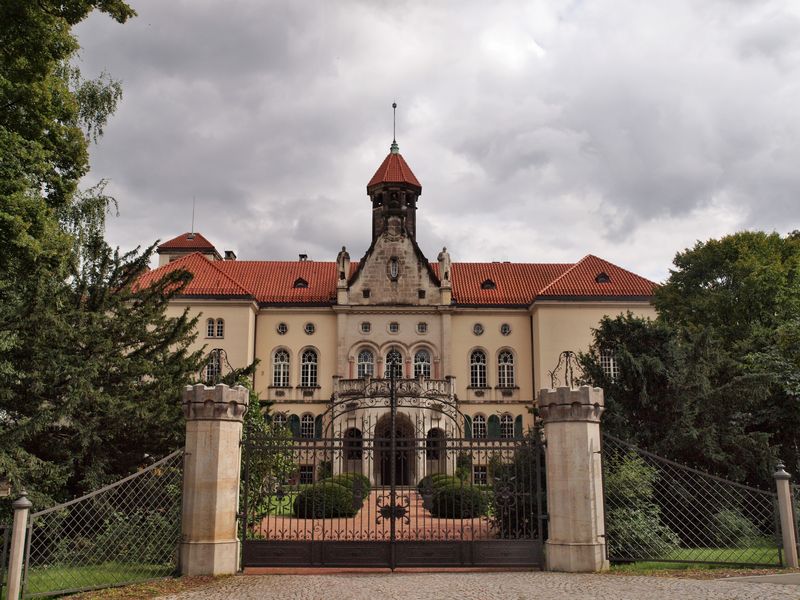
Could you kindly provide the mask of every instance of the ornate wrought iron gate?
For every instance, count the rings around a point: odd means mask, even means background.
[[[347,398],[352,410],[342,418],[340,428],[329,427],[317,438],[296,436],[287,428],[277,427],[267,434],[245,433],[242,509],[243,566],[412,567],[503,566],[534,567],[541,565],[544,534],[544,455],[538,432],[524,436],[465,438],[461,428],[444,427],[439,419],[422,416],[423,410],[398,412],[398,405],[409,407],[414,402],[398,401],[397,386],[406,380],[376,380],[389,390],[386,407],[372,395],[365,416],[364,405]]]

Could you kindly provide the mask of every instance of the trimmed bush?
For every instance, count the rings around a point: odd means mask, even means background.
[[[371,484],[369,478],[360,473],[348,472],[331,477],[326,480],[343,486],[354,492],[355,482],[359,480],[361,492],[360,494],[362,501],[367,498],[371,490]]]
[[[351,489],[330,481],[325,481],[300,491],[294,501],[293,510],[294,516],[300,518],[327,518],[350,517],[355,516],[357,509]]]
[[[433,488],[433,484],[432,479],[437,475],[426,475],[419,481],[416,487],[418,492],[422,494],[426,487]]]
[[[462,480],[457,477],[449,475],[443,474],[438,474],[433,476],[431,480],[433,487],[434,491],[444,487],[449,487],[454,486],[459,487],[463,484]]]
[[[714,538],[718,547],[746,547],[751,545],[758,541],[760,535],[756,526],[740,512],[734,509],[725,509],[716,513],[713,518],[714,530]]]
[[[487,494],[470,485],[463,485],[456,479],[460,483],[453,485],[440,484],[436,489],[430,507],[431,515],[438,518],[470,519],[484,515],[488,507]]]

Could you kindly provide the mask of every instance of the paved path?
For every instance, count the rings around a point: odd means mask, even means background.
[[[800,585],[780,585],[719,580],[697,580],[653,577],[598,575],[580,575],[538,572],[466,573],[293,575],[239,576],[224,580],[210,587],[182,593],[167,597],[176,600],[258,599],[277,598],[288,600],[527,600],[540,598],[550,600],[737,600],[800,599]]]

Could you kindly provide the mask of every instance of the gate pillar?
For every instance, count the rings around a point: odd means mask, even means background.
[[[602,476],[600,419],[604,408],[603,389],[583,386],[577,389],[563,388],[541,390],[538,399],[539,414],[543,422],[546,445],[546,462],[548,522],[548,539],[546,543],[546,566],[548,570],[572,572],[594,572],[609,569],[609,564],[606,558]]]
[[[182,517],[182,539],[180,553],[180,566],[182,574],[188,576],[233,574],[238,570],[239,546],[236,523],[239,495],[240,469],[240,447],[243,419],[249,400],[248,390],[241,386],[230,388],[222,383],[211,388],[199,384],[185,387],[182,406],[186,420],[186,430]]]

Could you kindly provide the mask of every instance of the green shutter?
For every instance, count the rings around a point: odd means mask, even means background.
[[[314,431],[315,439],[322,439],[323,430],[322,415],[317,415],[315,419]]]
[[[514,434],[515,438],[520,439],[523,437],[523,419],[522,415],[518,415],[515,419],[514,424]]]
[[[294,414],[290,414],[287,420],[289,427],[294,437],[300,437],[300,417]]]
[[[487,429],[488,437],[491,438],[500,438],[500,421],[498,415],[490,415],[488,419]]]
[[[464,437],[468,439],[472,439],[472,419],[468,416],[464,414]]]

